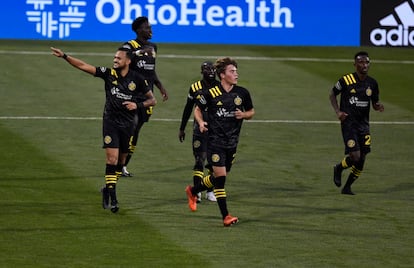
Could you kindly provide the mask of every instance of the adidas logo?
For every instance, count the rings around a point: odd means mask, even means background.
[[[370,40],[374,45],[379,46],[383,46],[387,45],[394,46],[414,46],[414,28],[410,33],[410,27],[414,27],[414,12],[409,2],[411,2],[414,6],[414,0],[410,0],[412,1],[407,1],[399,5],[394,8],[395,14],[391,13],[391,14],[381,19],[379,23],[383,28],[376,28],[371,31],[370,36]]]

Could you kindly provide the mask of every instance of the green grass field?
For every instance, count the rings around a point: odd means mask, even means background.
[[[381,99],[387,110],[383,113],[371,112],[373,144],[363,174],[353,187],[357,195],[344,197],[332,182],[332,166],[343,157],[340,129],[328,100],[328,92],[339,77],[354,70],[351,57],[359,48],[215,46],[159,44],[158,74],[170,93],[170,101],[163,103],[157,91],[158,104],[151,121],[144,126],[138,148],[128,168],[135,176],[121,179],[118,184],[118,195],[121,208],[117,215],[101,208],[100,186],[104,183],[104,152],[101,148],[101,118],[104,100],[103,82],[73,68],[63,61],[50,55],[49,46],[55,46],[94,65],[111,66],[113,53],[118,44],[44,41],[2,41],[0,45],[0,92],[1,96],[0,115],[1,176],[0,181],[0,267],[283,267],[414,267],[414,150],[413,146],[414,120],[413,90],[414,78],[414,49],[365,48],[371,54],[372,64],[370,73],[380,83]],[[244,124],[237,158],[226,184],[229,211],[240,218],[240,223],[228,229],[222,226],[218,208],[215,203],[202,202],[197,212],[191,213],[187,206],[184,187],[192,182],[191,122],[186,128],[187,138],[183,144],[178,141],[178,128],[189,85],[200,77],[199,66],[204,59],[214,60],[217,56],[231,56],[238,60],[240,77],[239,84],[248,88],[252,95],[256,112],[255,118]]]

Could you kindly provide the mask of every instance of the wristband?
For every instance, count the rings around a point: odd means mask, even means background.
[[[66,56],[68,55],[64,53],[62,57],[62,58],[66,60],[68,56]]]

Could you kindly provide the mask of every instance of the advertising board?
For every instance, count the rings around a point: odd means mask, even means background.
[[[380,1],[385,3],[378,4],[378,0],[362,0],[361,45],[370,46],[406,47],[414,47],[414,0],[398,0]]]
[[[153,27],[153,41],[163,43],[189,43],[270,45],[319,46],[358,46],[360,42],[360,0],[312,1],[276,0],[242,0],[238,1],[204,0],[39,0],[2,1],[0,21],[0,39],[37,39],[85,41],[122,41],[136,37],[130,25],[137,16],[148,16]]]

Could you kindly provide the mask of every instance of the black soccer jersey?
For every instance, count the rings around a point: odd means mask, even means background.
[[[213,80],[212,84],[206,84],[208,83],[204,80],[200,80],[194,83],[190,85],[189,92],[188,92],[186,105],[184,109],[180,127],[180,130],[184,130],[187,122],[193,110],[196,100],[197,95],[203,90],[208,88],[209,87],[214,87],[220,84],[217,80]],[[198,123],[194,119],[193,129],[195,133],[196,134],[200,134],[199,132],[199,128]],[[205,119],[207,115],[205,111],[203,112],[203,116]]]
[[[200,95],[197,96],[197,105],[203,110],[207,109],[208,118],[203,120],[208,121],[209,137],[209,143],[225,148],[233,148],[237,147],[240,132],[243,120],[234,118],[236,109],[240,109],[242,111],[247,111],[253,109],[252,99],[248,90],[240,86],[234,85],[231,91],[227,93],[220,84],[212,88],[202,91]]]
[[[146,81],[140,74],[135,71],[130,70],[126,76],[122,77],[115,69],[103,67],[96,67],[96,72],[95,76],[102,78],[105,82],[106,99],[103,118],[112,121],[121,127],[125,127],[131,125],[137,112],[128,110],[122,103],[126,101],[131,101],[137,103],[143,100],[145,94],[150,90]]]
[[[127,48],[134,52],[146,48],[152,48],[153,52],[151,53],[142,53],[138,55],[134,55],[132,59],[130,67],[134,70],[138,71],[140,73],[147,79],[150,84],[152,91],[153,87],[154,81],[156,77],[155,72],[156,59],[157,51],[157,46],[155,43],[149,42],[145,44],[140,43],[137,39],[131,40],[123,44],[122,47]]]
[[[339,79],[333,88],[335,95],[341,94],[340,105],[340,110],[348,114],[348,116],[343,123],[344,124],[365,132],[369,131],[369,117],[371,102],[376,103],[379,101],[379,91],[377,81],[368,75],[365,80],[361,81],[355,71],[354,73],[348,74]]]

